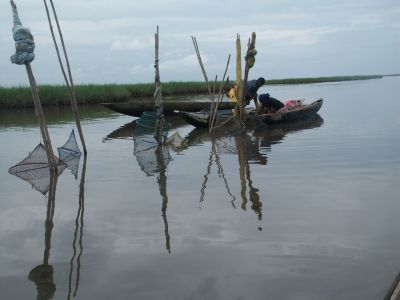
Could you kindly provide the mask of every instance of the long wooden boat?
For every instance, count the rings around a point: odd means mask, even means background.
[[[283,122],[287,122],[310,117],[314,115],[318,112],[321,107],[323,103],[323,99],[319,99],[309,104],[302,104],[298,106],[292,107],[287,107],[275,113],[256,114],[254,109],[247,109],[248,117],[247,115],[248,120],[254,120],[261,121],[268,124],[271,124]],[[180,111],[181,116],[190,124],[194,126],[199,128],[204,127],[208,127],[209,121],[209,113],[206,111],[201,112],[196,112]],[[218,111],[217,117],[217,125],[232,117],[233,111],[232,109]]]
[[[140,99],[124,102],[106,103],[102,103],[102,105],[116,112],[131,116],[140,117],[144,111],[152,111],[154,108],[154,101],[148,100],[138,100]],[[164,115],[170,115],[175,114],[176,111],[182,111],[195,112],[210,108],[210,101],[194,101],[172,100],[164,100],[163,105]],[[234,102],[221,102],[219,105],[219,109],[232,109],[236,106]]]

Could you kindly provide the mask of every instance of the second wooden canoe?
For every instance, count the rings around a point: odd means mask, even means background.
[[[154,101],[148,100],[132,100],[127,102],[101,103],[106,107],[116,112],[131,116],[140,117],[144,111],[153,111],[154,107]],[[169,100],[163,102],[164,115],[170,115],[175,114],[175,111],[184,111],[195,112],[210,108],[210,101],[185,101],[179,100],[177,101]],[[234,108],[235,104],[234,102],[221,102],[219,105],[219,109],[230,109]]]

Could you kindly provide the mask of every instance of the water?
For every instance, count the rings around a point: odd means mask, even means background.
[[[387,77],[378,80],[270,87],[267,92],[279,99],[298,98],[313,99],[323,97],[325,102],[316,120],[283,128],[249,130],[245,135],[232,136],[220,134],[213,140],[178,118],[170,118],[171,131],[189,138],[189,145],[179,151],[170,149],[165,171],[147,175],[139,157],[134,156],[134,144],[132,138],[133,118],[117,114],[100,107],[81,108],[82,124],[89,153],[83,180],[83,160],[81,156],[77,180],[68,169],[57,178],[54,202],[47,200],[51,191],[44,196],[28,183],[8,173],[8,168],[23,159],[41,141],[33,112],[0,112],[0,299],[290,299],[382,299],[400,269],[400,241],[399,228],[400,128],[399,77]],[[73,119],[68,109],[46,111],[53,147],[59,147],[66,141],[73,126]]]

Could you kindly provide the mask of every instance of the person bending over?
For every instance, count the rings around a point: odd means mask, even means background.
[[[262,111],[265,112],[269,113],[273,113],[286,106],[283,103],[277,99],[274,98],[269,95],[269,93],[265,93],[267,94],[260,94],[258,98],[258,99],[262,106]]]

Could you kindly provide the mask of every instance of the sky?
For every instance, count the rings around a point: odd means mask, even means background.
[[[233,0],[185,0],[150,0],[144,1],[122,0],[70,0],[66,1],[54,1],[68,53],[73,79],[76,84],[130,83],[145,83],[154,81],[154,34],[158,24],[160,33],[160,71],[161,81],[202,81],[203,77],[190,36],[196,37],[209,79],[222,78],[229,54],[232,56],[228,71],[230,78],[235,79],[236,35],[240,34],[243,58],[251,32],[256,32],[256,62],[250,73],[250,78],[264,77],[268,79],[346,75],[360,75],[400,73],[400,0],[332,0],[254,0],[250,2]],[[23,25],[31,29],[36,42],[35,59],[31,64],[38,84],[63,84],[63,79],[52,38],[43,2],[31,0],[15,0]],[[15,51],[11,30],[12,26],[11,6],[7,0],[0,2],[0,86],[27,86],[28,82],[25,68],[11,63],[9,58]]]

